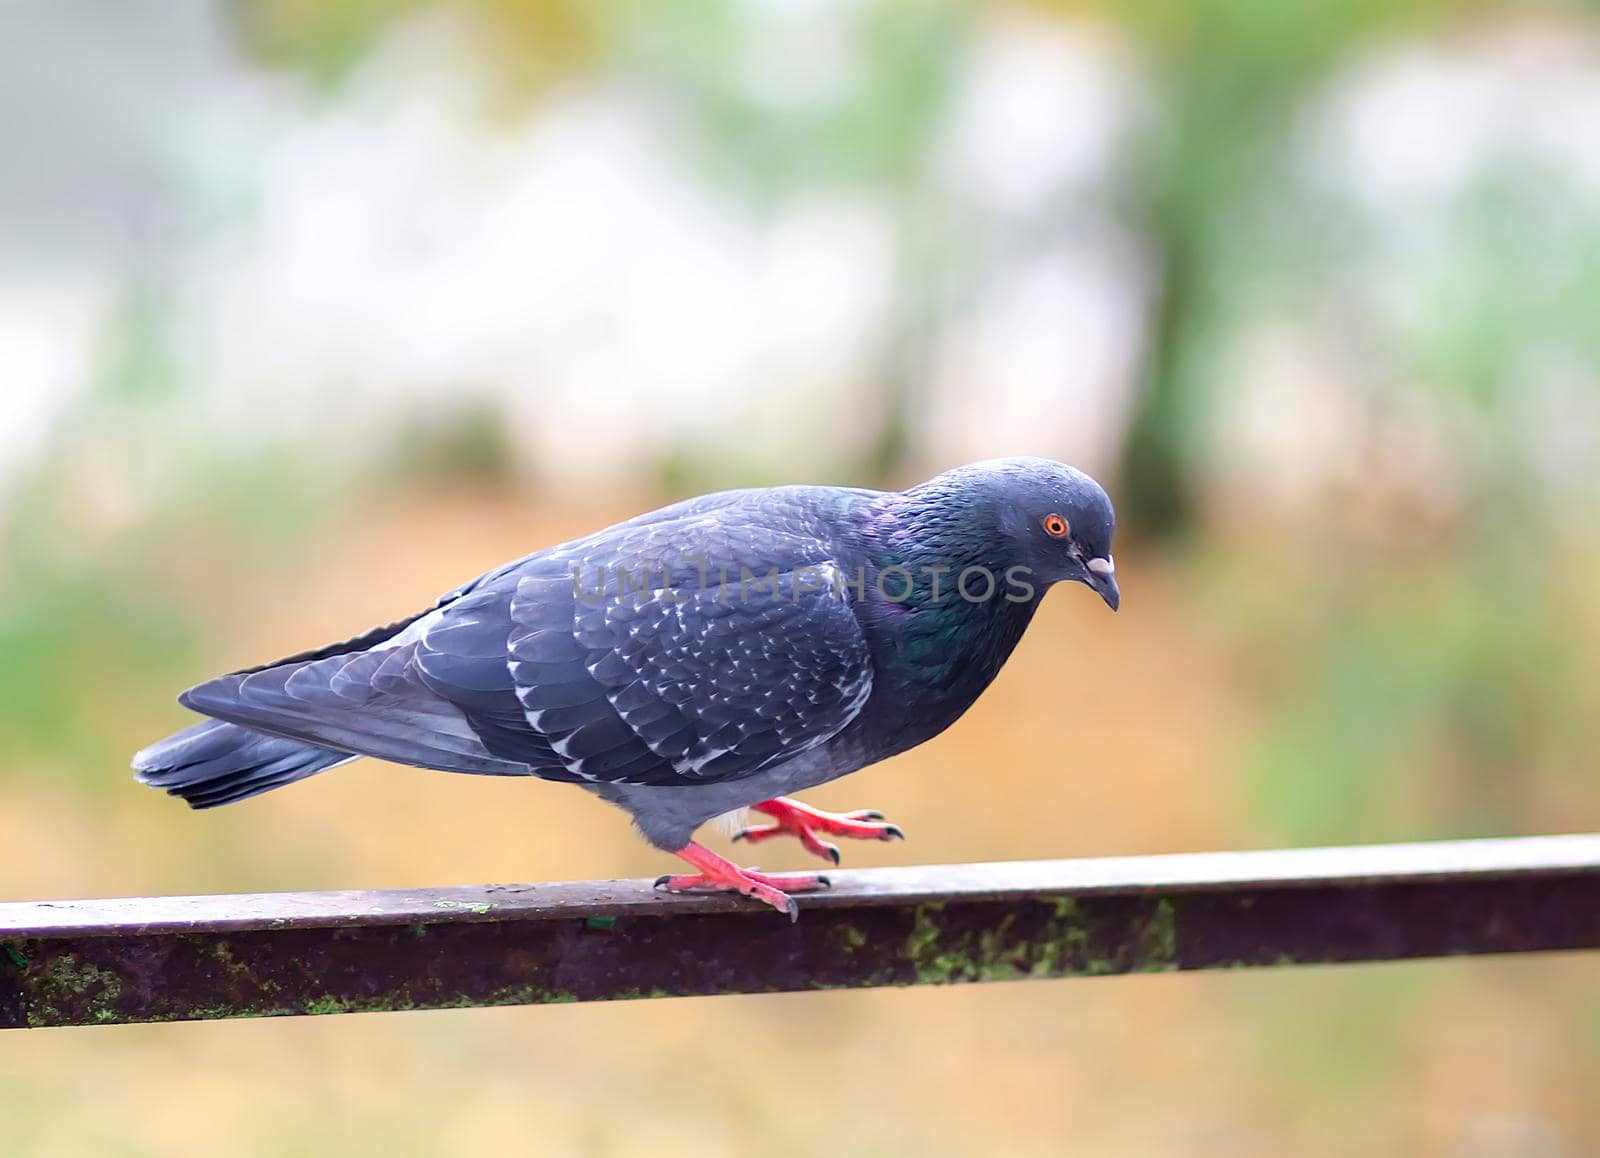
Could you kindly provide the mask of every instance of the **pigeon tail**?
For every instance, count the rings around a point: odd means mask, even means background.
[[[191,726],[136,753],[132,763],[140,783],[163,789],[199,810],[231,803],[308,777],[355,758],[352,754],[273,736],[214,719]]]

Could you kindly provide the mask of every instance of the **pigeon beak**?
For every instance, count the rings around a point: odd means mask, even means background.
[[[1088,572],[1088,585],[1098,593],[1113,612],[1118,611],[1120,604],[1120,590],[1115,578],[1115,567],[1113,559],[1109,556],[1104,558],[1091,558],[1086,565]]]

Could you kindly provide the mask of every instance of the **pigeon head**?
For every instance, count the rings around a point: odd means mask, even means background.
[[[1079,582],[1096,591],[1114,612],[1121,602],[1111,547],[1116,518],[1109,496],[1093,478],[1071,466],[1043,458],[1019,457],[984,461],[945,472],[912,491],[931,490],[956,512],[970,534],[986,534],[999,542],[1007,566],[1025,566],[1036,584],[1044,588],[1061,581]]]

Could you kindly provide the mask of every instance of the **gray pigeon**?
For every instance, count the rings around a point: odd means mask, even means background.
[[[431,609],[361,636],[203,683],[179,696],[181,704],[210,718],[140,751],[133,761],[139,780],[203,808],[231,803],[365,756],[452,772],[540,777],[580,785],[628,811],[644,837],[697,870],[656,882],[669,890],[732,889],[796,916],[792,893],[827,886],[825,876],[744,871],[691,839],[711,817],[753,808],[772,822],[738,834],[752,842],[787,833],[835,864],[840,854],[823,836],[889,840],[902,834],[875,812],[826,813],[788,797],[923,743],[956,721],[1000,671],[1051,584],[1067,579],[1092,587],[1114,611],[1120,601],[1111,550],[1115,514],[1105,491],[1083,472],[1046,459],[1012,458],[959,467],[900,493],[809,485],[727,491],[681,502],[504,565],[447,594]]]

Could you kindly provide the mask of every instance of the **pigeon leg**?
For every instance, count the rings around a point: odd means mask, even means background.
[[[765,903],[787,914],[792,922],[798,919],[798,909],[790,894],[830,887],[828,877],[818,874],[765,874],[741,868],[693,841],[674,853],[701,871],[695,874],[661,876],[655,882],[655,887],[673,891],[703,890],[734,891]]]
[[[897,825],[883,822],[882,813],[872,810],[859,810],[846,813],[832,813],[813,808],[791,798],[779,797],[752,805],[753,809],[774,818],[774,824],[742,828],[732,839],[755,843],[786,833],[796,836],[807,850],[820,858],[830,860],[836,865],[840,863],[840,852],[837,846],[819,838],[819,833],[849,838],[883,840],[904,839],[904,833]]]

